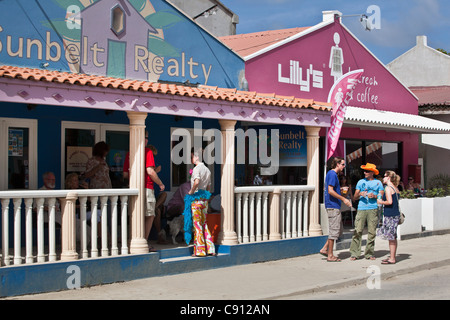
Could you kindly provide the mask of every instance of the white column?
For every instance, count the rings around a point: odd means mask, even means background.
[[[75,214],[77,194],[73,192],[69,192],[66,197],[60,199],[62,216],[61,235],[62,241],[61,240],[62,247],[61,260],[63,261],[74,260],[78,259],[78,254],[76,251],[76,219]]]
[[[27,198],[24,200],[25,204],[25,208],[26,238],[26,253],[25,262],[28,263],[32,263],[34,262],[33,251],[33,246],[32,231],[33,233],[32,222],[33,198]]]
[[[55,261],[57,260],[56,249],[56,233],[55,226],[56,204],[56,198],[49,198],[47,202],[48,204],[49,226],[48,225],[49,233],[49,261]]]
[[[44,198],[38,198],[37,200],[36,198],[37,210],[37,235],[38,245],[37,262],[45,262],[44,245]]]
[[[128,202],[128,196],[120,196],[121,204],[121,244],[122,242],[121,249],[121,254],[123,255],[128,254],[128,250],[127,237],[128,233],[127,231],[128,227],[127,222]]]
[[[315,189],[312,193],[310,199],[310,208],[309,213],[310,217],[309,222],[309,236],[318,236],[322,235],[321,227],[319,221],[319,152],[319,135],[320,127],[305,127],[307,134],[307,181],[308,185],[314,185]]]
[[[248,243],[249,241],[249,221],[248,202],[249,195],[248,193],[244,193],[243,196],[243,226],[242,243]]]
[[[280,220],[281,222],[280,213],[281,213],[280,206],[280,201],[281,189],[276,187],[270,197],[270,227],[269,240],[280,240],[281,238],[280,227]]]
[[[256,195],[256,241],[258,242],[262,241],[262,233],[261,229],[262,219],[261,198],[262,194],[261,192],[257,192]]]
[[[138,189],[139,193],[137,197],[132,197],[130,201],[131,217],[131,234],[130,253],[133,254],[149,253],[147,240],[144,235],[145,231],[144,219],[145,201],[146,196],[145,189],[145,120],[147,117],[147,113],[137,112],[126,112],[130,121],[130,174],[129,178],[130,182],[130,188]]]
[[[108,227],[107,216],[107,206],[108,196],[101,196],[100,198],[101,214],[101,256],[103,257],[108,256],[109,252],[108,245],[108,230],[107,225]]]
[[[22,262],[21,251],[21,206],[22,200],[20,197],[19,199],[15,199],[13,200],[14,206],[14,264],[21,264]]]
[[[292,237],[291,228],[291,207],[292,209],[291,198],[292,193],[291,191],[287,191],[286,194],[286,238],[290,238]]]
[[[268,192],[263,192],[262,197],[263,217],[263,235],[262,240],[264,241],[268,240],[269,237],[268,232]]]
[[[87,239],[88,234],[87,233],[88,228],[87,227],[87,220],[86,216],[87,208],[87,198],[85,195],[84,197],[80,197],[79,202],[80,200],[80,222],[81,244],[81,251],[80,253],[82,258],[88,258]]]
[[[7,199],[3,199],[1,200],[2,208],[2,257],[4,265],[10,265],[9,248],[9,206],[10,200],[9,198]]]
[[[221,221],[221,231],[219,235],[219,240],[220,244],[229,245],[239,244],[238,243],[237,235],[235,231],[234,214],[234,198],[235,152],[235,128],[236,120],[219,120],[222,133],[222,157],[221,180],[221,206],[222,210]]]
[[[237,223],[237,227],[236,225],[237,230],[238,242],[241,243],[242,243],[242,200],[241,202],[242,197],[242,193],[238,193],[237,195],[236,193],[236,207]]]
[[[111,255],[114,256],[119,254],[118,241],[118,233],[117,235],[118,227],[118,211],[117,204],[118,196],[112,196],[111,199],[112,214],[111,217]]]
[[[92,196],[94,197],[90,197],[91,205],[91,257],[98,257],[97,234],[98,236],[98,214],[97,216],[98,210],[98,196]]]

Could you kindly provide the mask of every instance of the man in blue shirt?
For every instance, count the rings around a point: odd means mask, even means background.
[[[382,183],[373,177],[379,173],[375,165],[371,163],[368,163],[360,168],[364,170],[364,179],[361,179],[357,184],[355,190],[354,199],[355,201],[359,199],[358,209],[355,221],[355,228],[350,249],[351,256],[350,260],[354,261],[354,260],[358,259],[361,253],[361,242],[363,230],[367,220],[368,237],[364,255],[366,259],[375,260],[374,251],[376,233],[376,229],[378,222],[378,213],[377,198],[380,193],[381,198],[384,193],[384,189]]]
[[[329,225],[329,234],[328,239],[324,246],[319,252],[323,255],[327,255],[327,262],[338,262],[342,260],[333,255],[334,240],[335,242],[342,233],[343,228],[342,223],[342,219],[340,209],[342,200],[347,206],[351,207],[351,201],[345,197],[341,196],[339,179],[339,175],[345,167],[345,162],[343,158],[339,157],[335,157],[333,160],[331,165],[332,169],[326,174],[324,196],[325,207],[327,212]]]

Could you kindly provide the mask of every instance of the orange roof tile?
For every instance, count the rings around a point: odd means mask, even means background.
[[[301,99],[293,97],[279,96],[274,94],[240,91],[234,88],[222,88],[204,85],[200,85],[196,87],[185,86],[174,84],[152,82],[137,80],[123,79],[101,76],[71,73],[21,67],[7,66],[0,66],[0,78],[10,78],[34,81],[52,82],[56,83],[96,87],[110,88],[135,91],[171,95],[235,102],[291,108],[311,108],[316,110],[327,111],[331,111],[331,103],[317,102],[311,99]]]
[[[226,45],[237,53],[243,57],[247,56],[265,48],[273,44],[277,43],[303,31],[311,27],[298,27],[296,28],[275,30],[252,33],[220,37],[219,39]]]

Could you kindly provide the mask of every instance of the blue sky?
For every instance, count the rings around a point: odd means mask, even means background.
[[[426,35],[428,39],[428,46],[435,48],[441,48],[450,53],[450,1],[446,0],[346,0],[221,0],[222,3],[239,16],[239,23],[237,27],[237,33],[247,33],[270,30],[298,27],[312,26],[322,21],[322,11],[329,10],[338,10],[344,14],[342,22],[379,60],[386,64],[390,62],[414,46],[416,42],[416,35]],[[365,31],[359,21],[359,17],[345,17],[345,15],[364,14],[370,5],[376,5],[380,8],[381,18],[381,28],[370,31]]]

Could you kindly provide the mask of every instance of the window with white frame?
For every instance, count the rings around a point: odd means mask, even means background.
[[[61,144],[61,186],[64,186],[65,176],[70,173],[75,172],[80,174],[84,173],[87,160],[92,156],[92,149],[97,142],[104,141],[109,146],[110,150],[106,158],[110,171],[110,176],[113,187],[118,188],[126,186],[122,176],[123,164],[126,154],[129,150],[129,125],[80,122],[74,122],[62,121]]]
[[[6,190],[37,189],[37,183],[38,179],[37,174],[37,119],[0,118],[0,169],[2,173],[0,180],[0,190]]]

